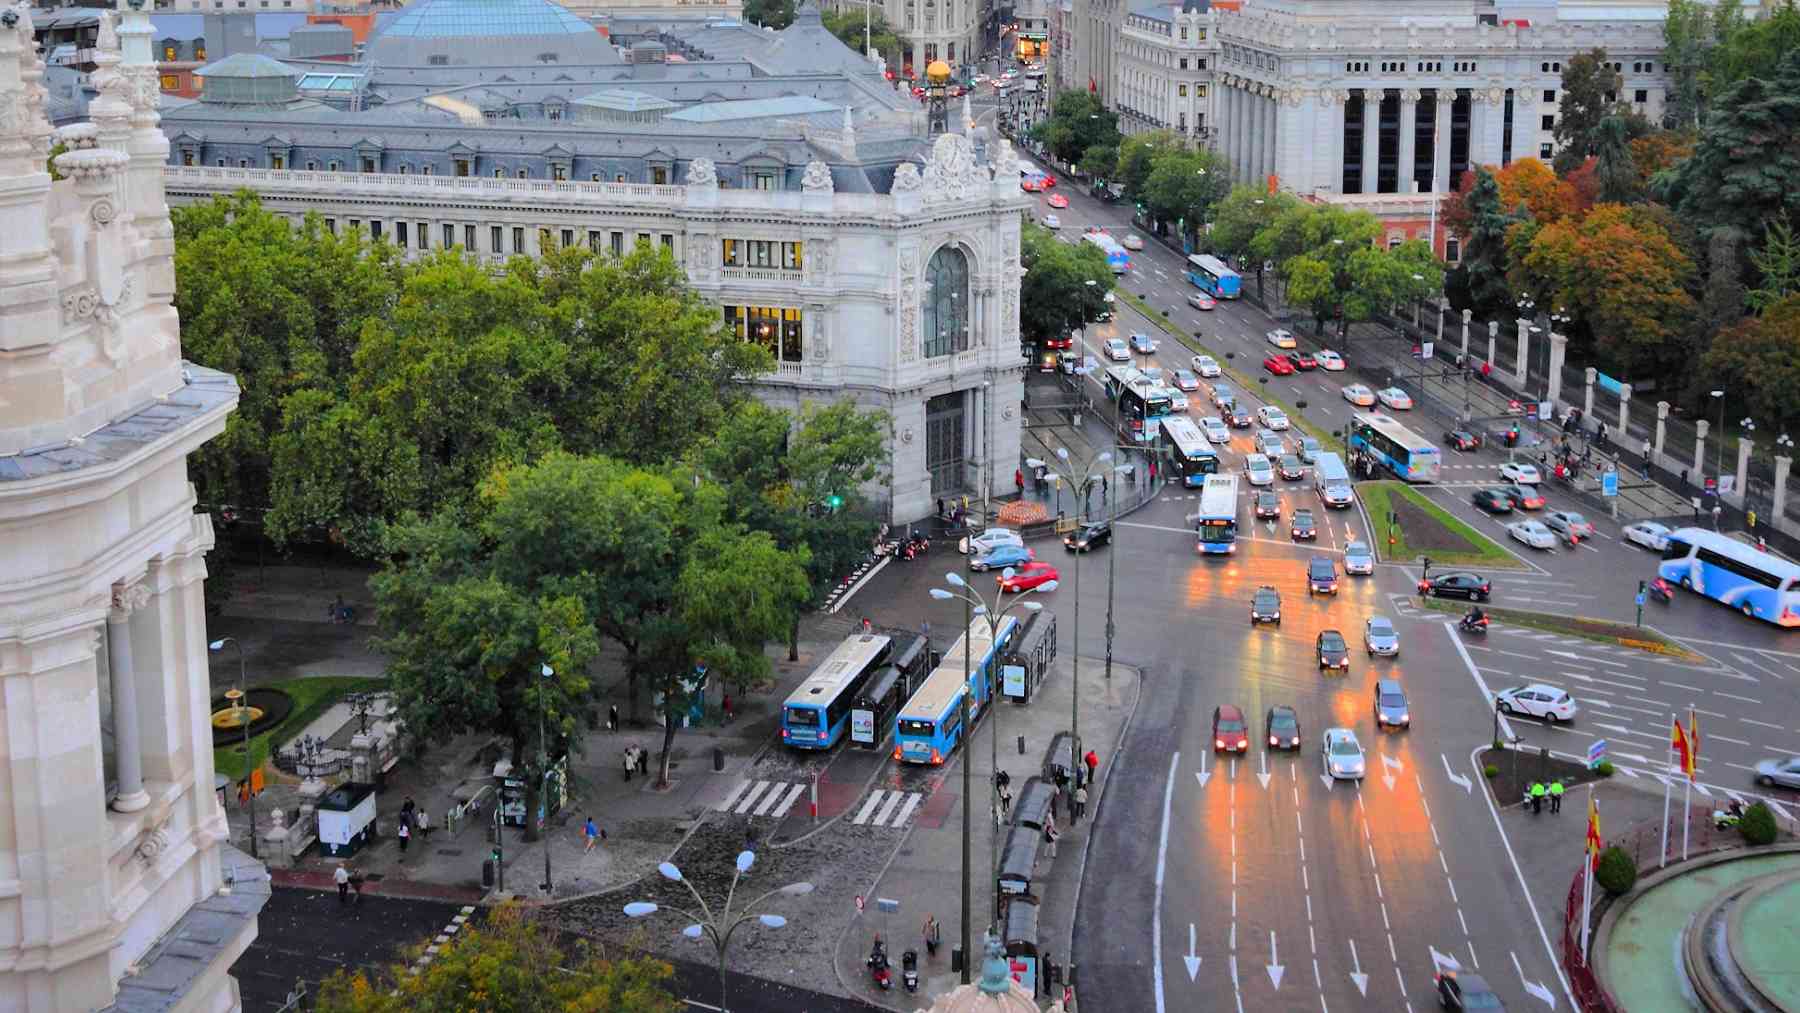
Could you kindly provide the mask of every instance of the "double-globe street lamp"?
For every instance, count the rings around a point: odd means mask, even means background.
[[[769,928],[782,928],[788,920],[782,915],[749,911],[775,895],[798,896],[809,894],[815,889],[812,883],[803,881],[789,884],[767,891],[735,912],[732,908],[736,887],[755,862],[755,853],[749,849],[737,854],[732,882],[723,906],[716,914],[675,864],[666,861],[657,866],[661,876],[685,886],[699,908],[699,913],[674,906],[641,901],[626,904],[622,911],[631,918],[645,917],[665,908],[693,920],[681,932],[690,939],[709,941],[715,947],[720,990],[719,1013],[728,1013],[726,974],[727,949],[732,935],[739,926],[752,919]]]
[[[220,653],[228,642],[236,649],[240,664],[239,686],[226,694],[228,698],[232,698],[239,711],[239,718],[244,732],[243,749],[244,763],[245,795],[248,800],[250,820],[250,852],[253,858],[259,858],[256,834],[257,827],[255,806],[256,794],[251,778],[252,763],[250,742],[251,716],[248,707],[246,666],[244,653],[240,642],[234,637],[226,637],[208,643],[209,652]]]
[[[996,644],[1002,619],[1015,608],[1037,613],[1043,608],[1042,603],[1024,600],[1024,593],[1055,591],[1059,581],[1051,580],[1035,588],[1025,589],[1014,603],[1004,607],[990,607],[985,597],[956,572],[948,572],[945,576],[950,588],[930,588],[931,597],[938,600],[961,600],[964,607],[963,631],[965,679],[969,677],[971,660],[969,629],[975,618],[983,619],[989,633],[989,645]],[[971,790],[971,754],[966,751],[963,760],[963,882],[962,943],[964,954],[964,974],[968,974],[971,934],[970,892]],[[990,670],[990,796],[998,798],[998,703],[1001,686]],[[993,883],[997,884],[1000,853],[999,820],[993,821]],[[1012,578],[1014,570],[1009,567],[1002,572],[994,606],[1003,598],[1005,582]],[[990,884],[993,895],[992,929],[997,928],[999,916],[999,891]],[[965,687],[963,725],[967,742],[969,694]]]

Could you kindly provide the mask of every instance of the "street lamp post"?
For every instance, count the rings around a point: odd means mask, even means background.
[[[706,939],[715,947],[720,990],[719,1013],[727,1013],[726,960],[729,941],[738,926],[754,918],[765,927],[778,928],[784,927],[788,919],[778,914],[753,914],[746,910],[733,911],[732,903],[740,878],[750,870],[755,860],[754,851],[744,850],[736,856],[734,876],[724,905],[716,915],[675,864],[665,861],[657,868],[665,878],[684,885],[699,907],[699,913],[673,906],[641,901],[626,904],[622,910],[628,917],[639,918],[654,914],[665,907],[693,921],[681,931],[690,939]],[[814,884],[802,881],[771,889],[743,907],[754,908],[775,895],[800,896],[812,893]]]
[[[1059,581],[1052,580],[1036,588],[1025,590],[1013,604],[1004,608],[991,608],[984,597],[955,572],[948,572],[945,580],[955,589],[930,588],[931,597],[938,600],[960,599],[965,605],[965,619],[971,623],[974,616],[981,618],[988,628],[990,645],[997,640],[1000,621],[1016,607],[1035,612],[1042,610],[1042,603],[1024,600],[1023,593],[1055,591]],[[990,696],[990,794],[997,797],[999,716],[998,708],[999,684],[990,671],[992,686]],[[970,838],[969,803],[969,754],[964,755],[964,854],[968,855]],[[999,819],[993,825],[993,883],[997,884],[1000,850]],[[991,929],[996,931],[1000,915],[998,890],[994,887]],[[963,869],[965,896],[968,890],[970,871],[966,861]],[[965,926],[964,943],[965,954],[964,969],[968,969],[968,934]],[[1001,582],[1011,578],[1014,571],[1009,567],[1003,571]],[[964,632],[965,654],[969,648],[966,621]],[[1004,591],[997,591],[995,605],[1003,598]],[[969,675],[965,656],[965,679]]]
[[[1723,448],[1725,436],[1724,427],[1724,400],[1725,391],[1721,389],[1710,390],[1710,396],[1718,405],[1718,426],[1716,438],[1715,478],[1722,477]]]
[[[548,760],[547,741],[545,734],[545,717],[548,682],[555,674],[553,668],[544,663],[541,667],[541,679],[545,681],[540,684],[539,698],[540,704],[540,769],[541,773],[540,810],[543,814],[543,820],[539,828],[539,836],[544,845],[544,857],[545,877],[542,889],[547,898],[552,895],[553,889],[551,866],[550,843],[546,832],[549,813],[549,788],[551,772]]]
[[[244,732],[243,749],[244,760],[243,775],[245,779],[245,793],[249,803],[250,819],[250,851],[253,858],[259,858],[256,834],[256,794],[251,779],[251,766],[250,729],[252,724],[247,707],[247,681],[245,657],[241,644],[235,637],[226,637],[209,643],[209,652],[220,653],[228,642],[235,648],[240,662],[239,688],[235,690],[237,703],[241,710],[240,719]]]

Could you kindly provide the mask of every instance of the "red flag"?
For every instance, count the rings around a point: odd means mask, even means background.
[[[1690,779],[1695,775],[1697,768],[1698,756],[1701,746],[1697,728],[1697,713],[1691,709],[1688,736],[1690,752],[1690,759],[1689,766],[1687,771]]]
[[[1589,801],[1588,824],[1586,834],[1586,850],[1593,865],[1597,870],[1602,843],[1597,802],[1590,790]]]
[[[1095,79],[1090,75],[1089,88],[1090,93],[1094,93],[1097,94],[1097,84]]]
[[[1688,732],[1677,719],[1672,719],[1672,732],[1671,747],[1677,752],[1682,772],[1691,780],[1694,776],[1695,768],[1692,747]]]

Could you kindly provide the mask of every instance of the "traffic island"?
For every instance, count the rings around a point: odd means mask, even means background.
[[[1697,664],[1706,663],[1706,659],[1673,640],[1651,629],[1623,623],[1577,616],[1567,616],[1523,610],[1482,606],[1493,622],[1541,630],[1599,642],[1628,647]],[[1425,608],[1460,616],[1467,610],[1467,605],[1428,598],[1422,603]]]
[[[1602,775],[1580,763],[1559,757],[1546,750],[1524,750],[1513,748],[1496,747],[1485,750],[1480,754],[1479,761],[1485,775],[1492,771],[1485,779],[1496,803],[1501,808],[1522,805],[1526,793],[1533,783],[1550,784],[1559,780],[1567,793],[1572,793],[1577,785],[1603,780]],[[1574,800],[1565,793],[1565,805],[1574,805]]]
[[[1524,566],[1500,545],[1458,519],[1407,484],[1396,481],[1365,481],[1355,485],[1368,519],[1377,554],[1385,562],[1416,562],[1426,557],[1434,564],[1457,566],[1477,566],[1490,569],[1523,570]]]

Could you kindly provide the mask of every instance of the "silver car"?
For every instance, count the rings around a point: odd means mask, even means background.
[[[1592,537],[1596,534],[1595,526],[1580,513],[1572,511],[1550,511],[1544,515],[1543,523],[1552,530],[1565,536],[1573,535],[1585,538]]]
[[[1365,646],[1368,654],[1389,657],[1397,656],[1400,645],[1397,632],[1388,618],[1379,614],[1368,618],[1365,623]]]
[[[1374,573],[1374,559],[1370,545],[1356,540],[1347,544],[1345,548],[1344,565],[1345,574],[1370,575]]]
[[[1756,766],[1756,782],[1765,786],[1777,786],[1800,789],[1800,755],[1784,759],[1772,759],[1759,762]]]
[[[1257,452],[1272,458],[1278,458],[1286,452],[1285,442],[1282,437],[1271,429],[1263,428],[1258,431],[1255,437],[1255,444]]]
[[[1366,773],[1364,753],[1353,730],[1339,727],[1327,729],[1323,735],[1321,754],[1325,775],[1334,780],[1362,780]]]

